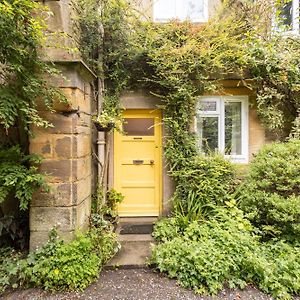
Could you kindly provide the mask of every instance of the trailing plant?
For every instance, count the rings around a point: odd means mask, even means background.
[[[38,103],[43,103],[50,110],[54,99],[64,99],[59,91],[55,88],[48,84],[45,78],[46,75],[59,75],[53,66],[39,59],[38,50],[44,42],[44,30],[47,28],[44,21],[46,12],[43,6],[37,2],[28,0],[20,1],[11,0],[13,1],[2,1],[0,4],[0,35],[1,39],[0,52],[0,124],[8,131],[11,127],[16,126],[20,131],[21,139],[25,132],[29,132],[31,123],[37,126],[49,126],[49,123],[39,116],[37,108]]]
[[[19,206],[21,210],[26,210],[28,206],[33,194],[37,189],[42,188],[47,191],[49,189],[46,183],[43,175],[38,173],[38,169],[36,165],[33,165],[40,162],[40,158],[35,155],[25,155],[21,150],[19,146],[14,146],[8,149],[0,148],[0,204],[10,195],[15,196],[19,201]]]
[[[262,230],[263,233],[268,236],[278,236],[282,235],[286,238],[291,239],[298,239],[300,235],[300,181],[299,177],[300,169],[300,140],[292,139],[284,143],[275,143],[265,146],[257,155],[250,164],[249,173],[239,192],[240,207],[245,211],[246,215],[253,224]]]

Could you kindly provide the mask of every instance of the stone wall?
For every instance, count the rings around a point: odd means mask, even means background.
[[[50,193],[40,192],[35,194],[31,203],[30,214],[30,248],[33,249],[37,246],[42,244],[47,240],[49,232],[55,225],[63,238],[68,239],[72,238],[76,230],[87,227],[91,208],[92,178],[92,159],[91,154],[92,146],[91,101],[91,89],[90,82],[93,78],[86,69],[84,65],[79,66],[79,62],[75,62],[61,68],[67,78],[63,81],[64,85],[60,87],[66,96],[69,102],[67,105],[59,103],[55,104],[57,112],[53,113],[40,109],[40,114],[54,126],[46,129],[37,128],[33,128],[34,136],[30,141],[30,152],[40,154],[44,159],[40,167],[40,171],[48,175],[47,178],[51,189]],[[79,67],[86,72],[79,73]]]
[[[40,171],[46,174],[50,189],[50,194],[42,191],[35,194],[32,200],[30,210],[30,249],[33,250],[47,241],[49,232],[53,227],[57,227],[60,236],[66,240],[71,240],[77,230],[83,230],[88,227],[91,205],[92,186],[95,181],[92,158],[92,146],[93,126],[91,122],[91,114],[95,112],[95,105],[92,95],[91,84],[95,79],[94,75],[80,59],[79,52],[72,52],[74,44],[74,34],[72,30],[72,12],[70,0],[43,1],[52,13],[48,21],[48,31],[65,33],[61,35],[56,35],[59,48],[42,49],[41,54],[44,59],[55,63],[62,75],[55,78],[48,78],[50,83],[60,88],[68,100],[68,104],[55,102],[54,106],[55,112],[48,112],[41,104],[39,108],[40,115],[54,125],[46,129],[38,128],[32,128],[34,136],[30,138],[30,152],[40,154],[44,159],[40,166]]]

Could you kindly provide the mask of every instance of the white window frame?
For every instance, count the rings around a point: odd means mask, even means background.
[[[177,19],[180,21],[184,21],[189,20],[194,23],[203,23],[207,22],[209,18],[208,7],[208,0],[196,0],[199,1],[203,1],[204,9],[204,14],[203,18],[196,18],[190,19],[189,17],[185,17],[185,18],[180,17],[180,13],[179,13],[181,5],[186,0],[173,0],[172,2],[174,3],[175,9],[175,15],[169,18],[168,17],[164,18],[158,18],[157,15],[157,7],[155,6],[159,0],[155,0],[153,0],[153,18],[154,22],[163,23],[169,22],[169,21],[173,19]],[[183,1],[181,4],[180,1]],[[160,0],[160,1],[164,1],[162,0]]]
[[[248,96],[204,96],[199,98],[197,109],[196,118],[207,117],[218,117],[218,151],[231,161],[237,163],[248,163],[249,159],[249,101]],[[225,102],[241,102],[241,143],[242,147],[241,151],[242,155],[225,155]],[[201,101],[217,102],[217,107],[216,111],[201,111]],[[197,120],[195,120],[195,131],[199,135],[197,131]]]
[[[284,32],[287,34],[299,34],[300,30],[300,26],[299,17],[300,17],[299,13],[300,7],[299,9],[300,1],[300,0],[292,0],[292,20],[291,29]],[[278,30],[278,26],[276,26],[275,25],[275,29]],[[278,25],[278,23],[276,24]]]

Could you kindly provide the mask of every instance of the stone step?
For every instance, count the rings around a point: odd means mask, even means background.
[[[121,242],[121,248],[117,254],[106,264],[106,268],[143,268],[147,266],[147,260],[151,254],[151,246],[154,242],[152,236],[144,237],[140,238],[140,240],[129,240],[123,239],[124,235],[121,239],[120,244]],[[129,239],[131,237],[125,237]]]

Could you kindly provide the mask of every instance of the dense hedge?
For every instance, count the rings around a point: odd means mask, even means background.
[[[240,190],[239,201],[241,209],[245,212],[248,219],[268,237],[273,236],[283,236],[290,240],[299,239],[300,235],[300,140],[293,139],[283,143],[275,143],[265,146],[258,154],[251,163],[248,175]]]

